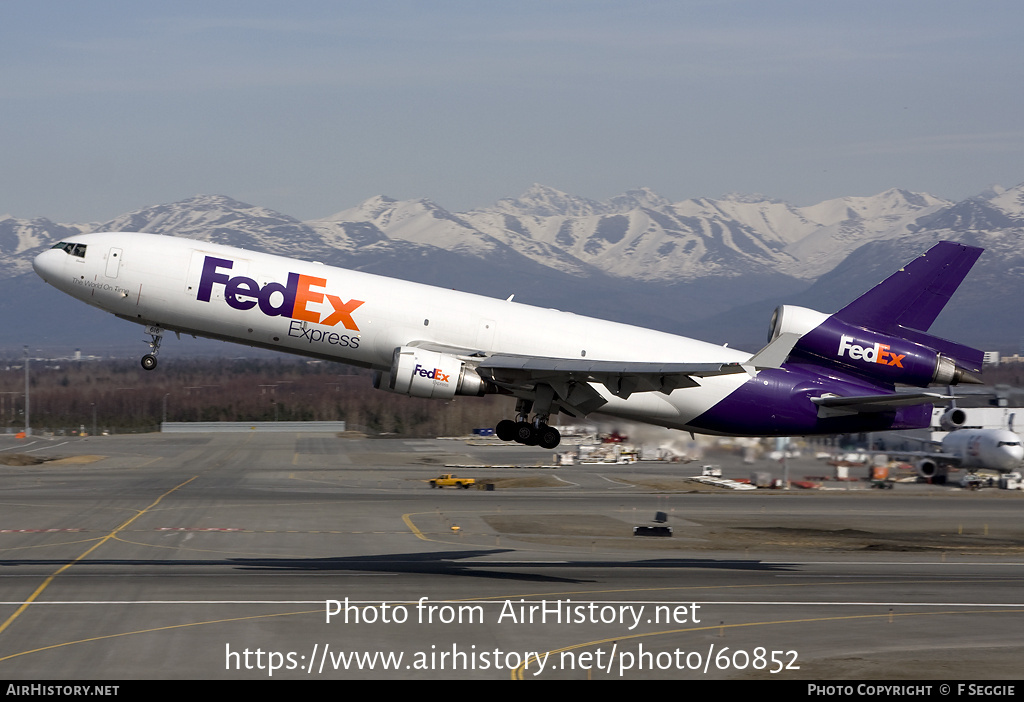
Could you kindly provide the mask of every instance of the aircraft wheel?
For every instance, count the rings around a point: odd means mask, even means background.
[[[516,425],[516,432],[514,440],[519,443],[532,446],[537,444],[537,433],[533,425],[527,422],[518,422]]]
[[[156,368],[157,364],[157,357],[152,354],[147,354],[141,358],[141,364],[144,370],[150,371]]]
[[[538,443],[542,448],[549,449],[554,449],[560,442],[560,433],[555,429],[546,425],[541,425],[538,436]]]
[[[503,441],[513,441],[516,437],[516,424],[514,421],[505,419],[498,422],[495,428],[495,432],[499,439]]]

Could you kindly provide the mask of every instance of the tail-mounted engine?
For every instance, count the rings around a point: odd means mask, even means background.
[[[399,347],[394,350],[392,368],[387,372],[374,374],[374,387],[415,397],[449,399],[456,395],[483,396],[487,389],[487,384],[474,369],[458,358],[450,355],[412,347]]]
[[[969,372],[958,366],[956,360],[927,345],[931,340],[940,348],[950,343],[924,333],[908,330],[918,341],[882,333],[847,323],[839,319],[809,309],[787,305],[777,308],[773,316],[770,338],[774,339],[784,332],[798,333],[803,335],[791,352],[790,359],[828,365],[872,379],[888,383],[926,387],[930,385],[953,385],[963,382],[978,382]]]

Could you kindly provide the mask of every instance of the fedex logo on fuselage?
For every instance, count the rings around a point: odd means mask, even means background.
[[[197,295],[199,301],[210,302],[214,284],[224,285],[224,298],[228,305],[237,310],[248,310],[258,305],[261,311],[268,316],[281,316],[328,326],[336,326],[340,321],[346,329],[359,331],[351,313],[365,302],[357,300],[342,301],[340,297],[316,290],[326,286],[326,279],[289,272],[286,284],[271,282],[261,287],[254,279],[244,276],[230,276],[221,270],[230,270],[233,266],[232,260],[206,256]],[[333,310],[321,316],[318,312],[308,309],[307,305],[323,303],[326,298]],[[281,294],[275,299],[275,293]]]
[[[449,383],[450,374],[444,374],[440,368],[436,368],[432,370],[428,370],[419,364],[417,364],[414,369],[413,374],[432,379],[438,382]]]
[[[838,351],[839,358],[848,355],[851,360],[859,360],[903,368],[902,361],[906,355],[892,353],[888,344],[875,343],[874,346],[866,347],[853,343],[855,338],[842,334]]]

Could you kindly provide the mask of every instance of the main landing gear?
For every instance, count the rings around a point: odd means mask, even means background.
[[[515,441],[522,444],[532,446],[539,446],[546,449],[554,449],[560,442],[560,434],[558,430],[546,424],[549,414],[537,412],[533,421],[529,421],[529,414],[534,402],[530,400],[519,399],[516,408],[517,414],[516,421],[508,420],[501,420],[495,427],[496,434],[502,441]]]
[[[149,344],[152,351],[142,357],[141,362],[143,369],[150,371],[156,368],[158,362],[157,357],[164,330],[158,326],[148,325],[146,328],[146,333],[151,335],[152,340]]]

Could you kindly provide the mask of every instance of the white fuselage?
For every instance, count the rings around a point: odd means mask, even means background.
[[[131,321],[170,330],[342,362],[383,371],[390,368],[395,347],[420,344],[520,355],[599,360],[704,363],[741,363],[751,358],[749,353],[652,330],[308,262],[187,239],[139,233],[97,233],[73,238],[87,248],[81,257],[54,248],[36,257],[34,268],[47,283],[87,303]],[[611,394],[601,385],[593,386],[608,401],[601,413],[684,429],[689,421],[708,410],[751,378],[745,373],[703,379],[698,387],[677,390],[668,395],[656,392],[636,393],[624,400]]]
[[[997,470],[1003,472],[1019,470],[1024,459],[1024,447],[1019,436],[1014,432],[1003,429],[959,429],[951,432],[942,439],[942,453],[957,457],[959,466],[968,470],[981,469]]]

